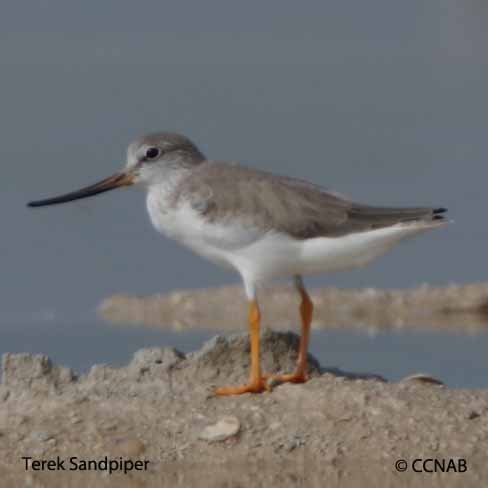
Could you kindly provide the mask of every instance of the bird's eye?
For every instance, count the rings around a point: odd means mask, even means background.
[[[159,149],[156,147],[151,147],[147,149],[145,156],[149,160],[157,158],[160,154],[160,149]]]

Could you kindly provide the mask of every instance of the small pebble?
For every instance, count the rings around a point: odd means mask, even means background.
[[[115,441],[115,445],[112,451],[113,454],[119,456],[130,458],[136,458],[142,455],[146,449],[144,443],[137,439],[127,438],[125,439],[120,439]]]
[[[45,442],[53,438],[53,435],[46,431],[33,431],[30,436],[33,440],[38,441]]]
[[[279,429],[282,425],[280,422],[274,421],[276,422],[272,422],[269,426],[270,431],[271,430],[275,430]]]
[[[240,428],[240,423],[236,416],[225,416],[218,420],[217,423],[207,426],[203,430],[199,435],[199,439],[204,440],[208,442],[215,442],[224,441],[234,436],[239,432]]]

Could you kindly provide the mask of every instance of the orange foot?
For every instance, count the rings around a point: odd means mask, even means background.
[[[307,374],[294,372],[294,373],[285,374],[269,375],[266,376],[267,383],[272,385],[289,382],[294,383],[305,383],[309,379]]]
[[[264,377],[254,381],[246,384],[235,386],[226,386],[218,388],[214,391],[215,395],[221,396],[234,395],[238,395],[246,393],[262,393],[262,392],[270,389]]]

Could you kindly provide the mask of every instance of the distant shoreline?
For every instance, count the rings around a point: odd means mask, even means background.
[[[474,332],[484,330],[488,325],[488,282],[458,285],[452,284],[441,287],[425,285],[409,289],[341,289],[330,287],[311,290],[311,296],[315,305],[313,328],[319,329],[339,327],[395,329],[413,327],[467,330]],[[198,327],[225,331],[240,330],[244,327],[246,306],[241,286],[234,285],[211,289],[191,290],[179,290],[166,294],[141,297],[119,294],[107,298],[99,305],[99,314],[105,319],[113,323],[128,323],[179,330]],[[263,314],[263,324],[279,330],[285,330],[298,325],[298,299],[292,287],[275,287],[263,290],[260,298]]]

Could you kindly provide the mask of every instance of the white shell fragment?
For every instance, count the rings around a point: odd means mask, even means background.
[[[416,382],[426,384],[439,385],[443,386],[445,384],[440,380],[438,379],[426,374],[419,373],[417,374],[413,374],[402,379],[401,382]]]
[[[240,423],[237,417],[233,416],[225,416],[220,419],[214,424],[207,426],[203,430],[199,435],[199,439],[204,440],[208,442],[219,442],[224,441],[234,436],[239,432],[240,428]]]

